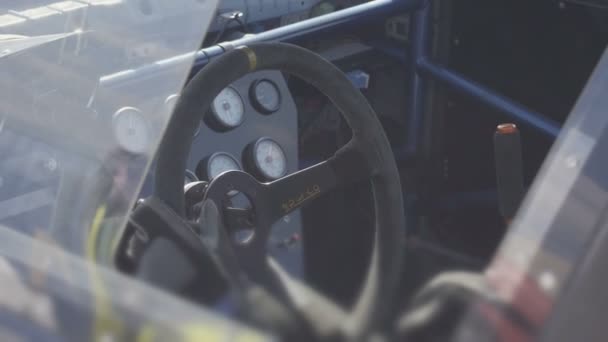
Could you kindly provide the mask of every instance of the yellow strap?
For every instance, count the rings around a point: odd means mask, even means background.
[[[260,335],[251,330],[246,329],[238,332],[224,327],[213,324],[206,323],[193,323],[176,326],[170,336],[164,335],[160,332],[156,331],[154,326],[149,325],[142,328],[137,337],[136,342],[155,342],[169,339],[173,341],[194,342],[219,342],[223,341],[244,342],[263,342],[266,340]]]
[[[87,259],[93,263],[91,274],[91,281],[93,285],[93,289],[95,312],[95,323],[92,337],[94,341],[99,341],[106,335],[110,334],[115,336],[122,331],[122,325],[115,315],[113,315],[111,304],[107,297],[108,295],[105,290],[103,282],[97,270],[98,265],[96,264],[97,256],[97,246],[103,223],[107,210],[105,206],[101,206],[97,210],[92,223],[90,232],[88,236],[86,249]]]
[[[96,261],[97,255],[97,240],[101,231],[102,224],[106,214],[106,206],[102,206],[97,209],[94,217],[91,228],[88,238],[87,243],[87,256],[90,261]]]

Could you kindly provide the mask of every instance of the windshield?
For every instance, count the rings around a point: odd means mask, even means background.
[[[176,102],[169,100],[180,91],[188,75],[195,51],[200,46],[217,4],[217,0],[80,0],[76,1],[22,0],[3,2],[0,7],[0,159],[0,280],[3,285],[0,301],[0,340],[108,340],[142,338],[168,340],[196,336],[217,339],[244,334],[251,338],[250,332],[221,322],[207,313],[106,269],[93,266],[91,262],[107,263],[144,179]]]

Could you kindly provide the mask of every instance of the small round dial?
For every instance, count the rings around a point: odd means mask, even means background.
[[[244,103],[238,92],[233,87],[227,87],[218,94],[218,96],[214,99],[211,110],[211,121],[210,123],[214,128],[222,130],[232,129],[237,127],[244,121]]]
[[[285,152],[277,142],[269,138],[261,138],[253,144],[249,151],[249,158],[256,174],[267,180],[275,180],[284,176],[287,172],[287,160]]]
[[[221,174],[227,171],[240,170],[242,169],[236,158],[229,154],[224,152],[217,152],[206,158],[198,165],[197,170],[197,175],[202,179],[210,181],[214,179]]]
[[[131,153],[140,154],[149,150],[151,142],[151,128],[147,119],[140,110],[132,107],[124,107],[116,112],[113,117],[112,122],[113,133],[118,144],[121,148]]]
[[[256,110],[264,114],[270,114],[279,110],[281,103],[281,96],[278,88],[276,84],[269,80],[263,79],[253,83],[250,89],[250,95],[251,101]]]

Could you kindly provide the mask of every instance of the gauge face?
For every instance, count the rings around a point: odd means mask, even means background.
[[[173,94],[168,97],[165,101],[165,106],[169,114],[174,110],[178,99],[179,99],[179,95],[177,94]],[[202,125],[202,121],[198,121],[197,126],[193,135],[193,137],[196,137],[200,133]]]
[[[230,129],[238,127],[244,121],[244,104],[242,99],[236,90],[231,87],[227,87],[214,99],[211,112],[213,116],[213,121],[217,123],[222,129]]]
[[[253,163],[256,172],[260,174],[264,178],[268,180],[274,180],[283,177],[287,171],[287,159],[285,153],[279,144],[270,138],[262,138],[255,142],[251,150]]]
[[[140,154],[148,151],[151,141],[151,128],[147,119],[140,110],[130,107],[125,107],[116,112],[113,117],[112,124],[115,138],[121,148],[131,153]]]
[[[256,109],[260,112],[264,114],[270,114],[275,112],[279,110],[281,103],[281,96],[278,88],[276,84],[269,80],[260,80],[253,84],[250,90],[250,95],[252,103]]]
[[[229,154],[224,152],[217,152],[206,158],[198,165],[197,170],[197,174],[199,178],[205,180],[210,181],[214,179],[221,174],[228,171],[238,170],[242,170],[241,167],[236,158]]]
[[[228,171],[241,170],[241,168],[238,162],[235,158],[230,155],[226,153],[216,153],[209,158],[208,165],[208,176],[210,180],[214,179],[221,174]]]

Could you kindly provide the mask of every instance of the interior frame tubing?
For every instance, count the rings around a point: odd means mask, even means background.
[[[420,7],[424,0],[374,0],[369,2],[331,13],[274,29],[254,35],[244,37],[233,41],[211,46],[195,52],[195,60],[193,65],[192,72],[196,72],[205,65],[209,63],[211,59],[219,56],[228,50],[236,47],[259,42],[292,42],[322,33],[364,24],[393,16],[399,13],[414,11]],[[120,72],[102,77],[100,86],[104,88],[120,88],[155,77],[174,68],[191,61],[192,53],[176,56],[132,70]]]
[[[467,78],[447,68],[432,62],[428,59],[424,58],[417,62],[418,73],[428,76],[448,86],[454,90],[464,94],[501,112],[518,121],[529,125],[550,138],[556,138],[559,133],[561,128],[558,123],[515,102]]]
[[[428,82],[417,70],[418,63],[424,59],[430,50],[431,39],[430,24],[430,2],[425,0],[417,10],[411,14],[410,29],[410,46],[408,72],[409,92],[406,119],[408,123],[407,128],[408,134],[405,149],[405,153],[411,157],[419,157],[421,134],[423,130],[424,114],[428,88]]]
[[[428,88],[428,78],[437,81],[459,92],[489,106],[518,121],[536,129],[550,138],[556,138],[561,128],[558,123],[515,102],[445,67],[433,62],[430,56],[431,34],[431,7],[430,0],[427,0],[413,13],[410,32],[411,51],[410,56],[410,79],[409,100],[407,119],[409,128],[408,151],[416,155],[420,153],[419,149],[425,108],[425,104]]]
[[[426,0],[374,0],[368,2],[331,13],[274,29],[257,34],[248,36],[232,41],[221,43],[204,49],[199,51],[194,65],[195,70],[207,64],[211,59],[220,55],[226,51],[235,47],[261,42],[292,42],[335,29],[348,27],[352,25],[365,24],[373,20],[377,21],[403,12],[413,12],[420,8]]]

